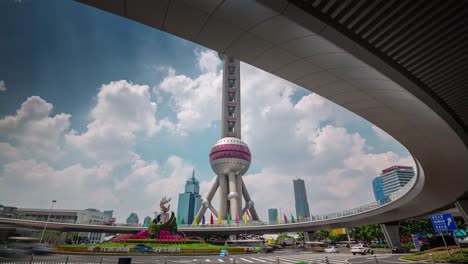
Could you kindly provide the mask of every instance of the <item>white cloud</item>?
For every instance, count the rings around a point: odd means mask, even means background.
[[[177,75],[174,69],[168,68],[168,74],[159,85],[155,88],[155,92],[164,92],[170,95],[171,102],[173,105],[177,120],[177,124],[170,124],[167,119],[164,127],[172,129],[178,134],[185,135],[190,132],[197,131],[211,127],[211,123],[215,120],[219,120],[220,116],[219,112],[221,99],[220,97],[222,77],[221,72],[217,71],[221,61],[220,61],[215,53],[211,51],[202,51],[197,54],[199,61],[199,66],[202,74],[194,79],[184,75]]]
[[[31,96],[25,101],[17,111],[16,115],[8,116],[0,120],[0,139],[9,142],[10,146],[15,147],[25,155],[24,157],[41,157],[41,160],[54,160],[60,158],[62,154],[62,150],[61,141],[64,135],[68,131],[70,124],[70,120],[71,115],[62,113],[54,116],[48,116],[52,113],[53,106],[37,96]]]
[[[150,96],[149,87],[145,85],[139,85],[130,83],[124,80],[109,83],[102,86],[97,96],[97,104],[91,111],[91,116],[94,120],[87,127],[87,131],[81,134],[74,131],[68,134],[66,138],[68,143],[80,150],[87,156],[96,160],[103,160],[116,162],[137,160],[138,156],[134,151],[136,137],[141,136],[146,137],[154,135],[159,129],[156,119],[156,103],[152,102]]]
[[[1,80],[0,81],[0,92],[3,92],[7,90],[6,84],[5,81]]]

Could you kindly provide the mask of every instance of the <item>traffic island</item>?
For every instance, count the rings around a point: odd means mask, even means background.
[[[445,247],[440,247],[436,248],[421,252],[420,252],[400,257],[404,260],[415,261],[428,261],[430,264],[433,260],[433,263],[440,262],[468,263],[468,248],[462,248],[462,253],[458,247],[449,247],[450,257]]]

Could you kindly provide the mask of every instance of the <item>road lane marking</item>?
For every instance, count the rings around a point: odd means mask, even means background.
[[[239,258],[242,260],[246,262],[253,263],[253,261],[243,258]]]

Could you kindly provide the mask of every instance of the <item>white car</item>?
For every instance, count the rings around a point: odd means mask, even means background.
[[[335,246],[330,246],[324,249],[326,250],[323,250],[327,253],[339,253],[339,252]]]
[[[367,245],[359,244],[351,247],[351,253],[354,255],[358,254],[365,255],[368,253],[372,255],[374,254],[374,253],[373,249],[369,248]]]

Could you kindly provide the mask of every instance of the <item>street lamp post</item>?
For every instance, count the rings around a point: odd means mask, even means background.
[[[48,215],[48,217],[45,224],[43,231],[41,235],[40,242],[38,243],[42,243],[43,238],[47,227],[47,225],[50,219],[51,213],[53,209],[54,205],[56,202],[56,200],[52,200],[52,205]]]

